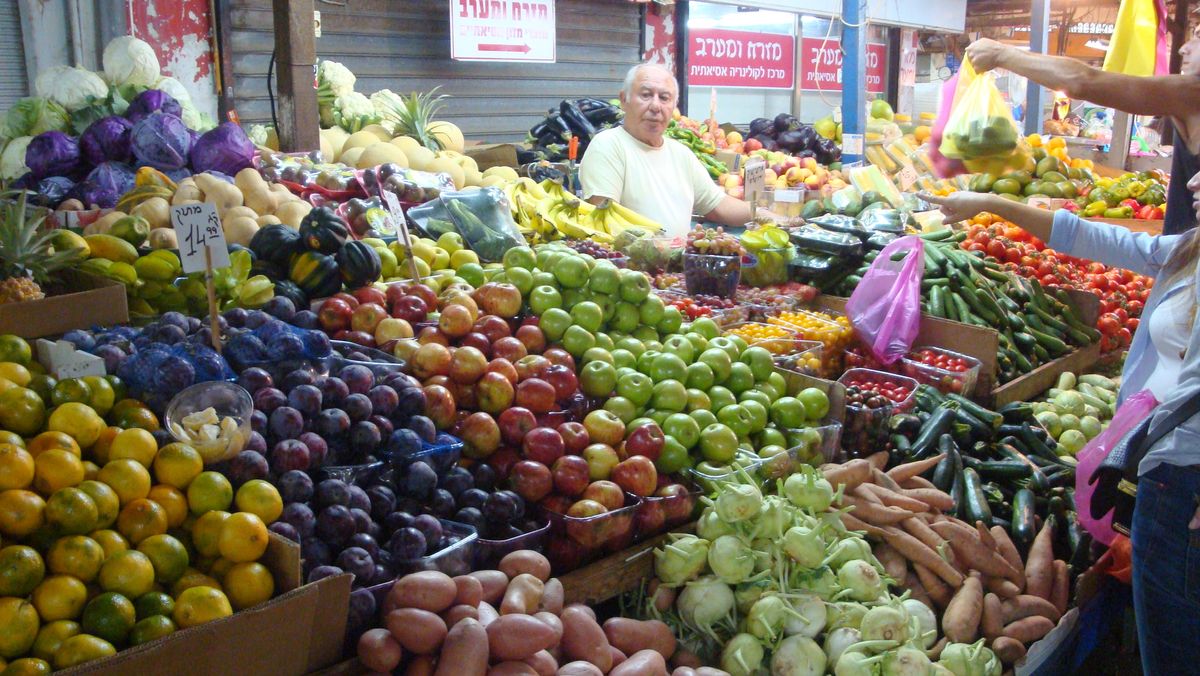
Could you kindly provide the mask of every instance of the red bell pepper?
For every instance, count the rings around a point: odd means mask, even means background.
[[[1127,206],[1131,208],[1135,213],[1140,209],[1142,205],[1135,199],[1130,198],[1124,200],[1120,202],[1120,206]]]

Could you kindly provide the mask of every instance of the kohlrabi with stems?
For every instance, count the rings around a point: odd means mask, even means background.
[[[798,614],[780,595],[772,593],[763,596],[752,606],[746,620],[745,627],[747,632],[759,639],[768,643],[773,644],[784,635],[784,629],[788,620]]]
[[[828,567],[820,567],[810,571],[803,571],[793,575],[789,588],[806,590],[818,595],[824,600],[829,601],[842,591],[837,575]]]
[[[784,596],[795,613],[788,618],[784,627],[784,633],[789,636],[800,635],[815,639],[825,628],[827,617],[827,610],[825,602],[818,595],[807,593],[784,594]]]
[[[867,641],[880,640],[888,640],[904,643],[908,641],[911,635],[910,628],[910,618],[907,612],[901,604],[875,606],[868,610],[862,619],[859,628],[862,638]]]
[[[992,651],[984,645],[985,639],[981,639],[973,644],[952,643],[946,646],[942,652],[938,663],[957,676],[999,676],[1002,672],[1002,666],[1000,661]]]
[[[735,606],[735,597],[732,589],[715,577],[705,576],[688,583],[679,594],[676,605],[681,619],[690,627],[705,634],[716,638],[714,626],[723,622],[732,623]]]
[[[747,633],[740,633],[733,637],[725,646],[720,658],[720,667],[732,676],[754,676],[761,667],[765,654],[764,648],[760,641],[752,635]]]
[[[846,596],[854,600],[866,602],[878,599],[885,591],[883,579],[875,568],[865,560],[855,559],[846,562],[838,570],[838,580],[843,589],[837,596]]]
[[[782,640],[775,649],[770,662],[771,676],[822,676],[825,672],[827,657],[820,645],[810,637],[798,635],[794,635]]]
[[[756,520],[753,538],[765,538],[771,540],[777,540],[782,537],[784,532],[790,528],[796,514],[796,509],[783,498],[775,495],[764,497],[761,512]]]
[[[799,472],[788,477],[783,483],[782,493],[795,506],[815,512],[822,512],[827,510],[833,503],[835,495],[832,485],[816,470],[810,466],[804,465]]]
[[[847,650],[842,653],[837,662],[834,671],[835,676],[877,676],[876,665],[883,660],[883,656],[868,656],[864,653],[851,650]]]
[[[829,664],[836,664],[844,651],[861,641],[861,634],[857,629],[850,627],[839,627],[828,632],[825,638],[823,648]]]
[[[937,641],[937,618],[932,609],[922,602],[912,598],[906,598],[901,603],[910,616],[916,619],[918,623],[917,630],[921,639],[920,644],[927,649],[933,646]]]
[[[731,535],[737,532],[734,527],[722,519],[721,517],[713,507],[707,507],[702,513],[700,517],[697,521],[696,531],[698,536],[711,542],[723,535]]]
[[[932,669],[932,663],[922,650],[909,646],[905,646],[884,654],[881,664],[881,676],[930,676]]]
[[[853,628],[856,632],[860,629],[862,621],[868,609],[865,605],[855,602],[839,602],[827,604],[827,617],[826,628],[828,632],[840,628]]]
[[[872,553],[870,545],[865,539],[855,536],[847,536],[837,541],[830,547],[828,555],[823,563],[835,569],[839,569],[847,562],[857,559],[870,563],[878,572],[882,571],[882,567]]]
[[[708,549],[707,556],[708,566],[722,582],[732,585],[746,581],[754,575],[756,559],[755,552],[742,538],[736,535],[723,535],[715,540]]]
[[[755,580],[741,584],[734,590],[737,610],[742,615],[748,614],[755,602],[765,594],[780,591],[779,585],[773,580],[768,578]]]
[[[722,485],[715,500],[711,501],[713,508],[722,520],[730,524],[735,524],[753,518],[758,515],[762,507],[763,497],[761,492],[757,486],[747,483],[735,483],[731,482]]]
[[[793,526],[783,534],[782,545],[784,552],[800,567],[806,569],[816,568],[822,564],[826,555],[826,545],[822,538],[820,529],[815,529],[802,526]]]
[[[678,585],[696,578],[703,572],[710,547],[710,541],[690,534],[673,534],[668,536],[669,541],[661,548],[654,551],[655,563],[655,573],[661,582],[668,585]]]

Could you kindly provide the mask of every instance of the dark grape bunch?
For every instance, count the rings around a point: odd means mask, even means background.
[[[589,255],[597,259],[609,259],[622,258],[625,256],[605,244],[591,240],[568,240],[568,246],[579,253]]]

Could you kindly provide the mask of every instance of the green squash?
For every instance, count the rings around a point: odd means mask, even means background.
[[[336,259],[342,280],[348,288],[352,290],[371,284],[379,279],[381,272],[381,260],[379,254],[367,243],[360,241],[349,241],[340,248],[337,254]]]
[[[324,207],[319,207],[311,210],[302,220],[299,227],[299,233],[304,244],[309,250],[329,255],[336,254],[341,247],[349,238],[349,230],[345,222],[331,209]]]
[[[310,299],[327,297],[341,291],[342,282],[335,259],[331,256],[312,251],[308,251],[294,256],[289,271],[289,280],[296,284]]]
[[[253,236],[249,244],[249,249],[256,255],[259,260],[268,261],[282,268],[286,269],[292,256],[303,251],[305,247],[300,234],[297,230],[282,224],[270,224],[259,229]]]
[[[287,279],[276,280],[274,290],[275,296],[289,298],[293,303],[297,311],[309,308],[309,301],[307,295],[298,285]]]

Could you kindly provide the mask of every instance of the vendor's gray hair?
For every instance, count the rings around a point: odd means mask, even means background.
[[[675,82],[674,74],[667,67],[662,64],[654,63],[640,63],[630,68],[625,77],[621,91],[627,98],[632,97],[634,85],[638,72],[644,69],[653,68],[660,69],[669,74],[673,82]],[[678,95],[678,83],[676,83],[677,93]]]

